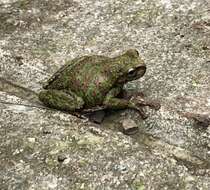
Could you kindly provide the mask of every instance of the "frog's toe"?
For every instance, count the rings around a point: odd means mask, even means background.
[[[146,115],[142,108],[138,108],[137,110],[139,113],[142,119],[144,120],[148,118],[148,117],[147,113]]]

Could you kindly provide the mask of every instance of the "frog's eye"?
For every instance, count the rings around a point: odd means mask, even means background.
[[[136,76],[136,70],[132,68],[128,70],[128,77],[132,77]]]

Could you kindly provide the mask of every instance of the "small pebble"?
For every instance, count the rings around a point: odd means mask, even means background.
[[[138,127],[135,121],[131,119],[126,119],[122,121],[122,123],[123,133],[127,135],[131,135],[137,133],[138,131]]]
[[[66,155],[62,154],[57,156],[59,157],[57,158],[58,162],[63,163],[61,162],[65,162],[63,161],[67,159]]]
[[[90,121],[95,122],[93,123],[101,124],[105,116],[105,111],[103,110],[99,110],[101,111],[97,111],[95,112],[90,114],[89,117]]]

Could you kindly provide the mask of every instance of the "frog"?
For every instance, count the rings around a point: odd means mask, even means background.
[[[94,110],[99,108],[117,110],[130,108],[138,111],[143,119],[147,118],[141,107],[144,106],[158,107],[151,103],[144,101],[134,101],[132,98],[128,99],[121,98],[119,95],[124,91],[124,86],[127,82],[136,80],[144,76],[146,69],[146,65],[136,49],[129,49],[122,54],[114,57],[109,57],[101,55],[85,55],[68,61],[55,73],[52,76],[43,87],[45,89],[40,91],[39,98],[43,104],[51,108],[52,108],[71,113],[81,113],[86,110]]]

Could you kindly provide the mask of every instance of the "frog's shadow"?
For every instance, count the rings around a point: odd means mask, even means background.
[[[86,114],[85,117],[87,117],[91,123],[92,122],[98,124],[102,124],[105,119],[114,114],[117,114],[123,111],[121,110],[117,110],[103,109],[105,110],[95,111],[91,113]]]

